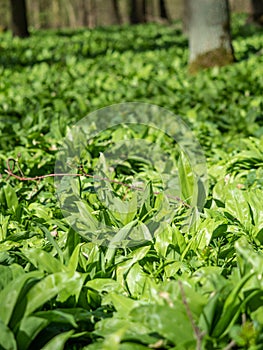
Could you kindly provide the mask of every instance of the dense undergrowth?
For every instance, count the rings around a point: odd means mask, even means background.
[[[189,77],[187,70],[188,47],[186,38],[181,34],[178,24],[168,26],[149,24],[144,26],[99,28],[95,30],[33,31],[30,39],[12,39],[9,33],[1,34],[0,49],[0,184],[0,349],[105,349],[137,350],[150,348],[161,349],[263,349],[263,212],[262,208],[263,188],[263,80],[262,29],[244,25],[244,17],[240,16],[233,20],[233,43],[238,63],[222,68],[214,68]],[[8,165],[18,176],[33,177],[53,173],[57,151],[63,138],[72,125],[92,111],[115,103],[137,101],[157,104],[179,115],[188,124],[199,141],[206,156],[209,179],[209,190],[205,207],[189,230],[182,229],[189,208],[178,205],[168,224],[161,220],[153,238],[133,247],[108,248],[99,241],[89,241],[70,228],[59,207],[52,177],[36,181],[21,181],[4,173]],[[136,177],[137,172],[148,183],[140,208],[134,210],[132,215],[146,231],[152,217],[146,213],[162,213],[163,207],[160,197],[153,191],[154,175],[148,164],[141,159],[128,159],[124,168],[117,174],[123,182],[128,175]],[[119,217],[114,211],[99,206],[96,194],[83,194],[89,209],[82,208],[81,214],[86,221],[94,211],[110,219],[119,230],[130,224],[128,218]],[[89,172],[99,160],[99,155],[117,136],[113,133],[94,141],[90,149]],[[120,196],[121,186],[111,185],[116,195]],[[78,186],[88,186],[83,178]],[[161,141],[160,148],[168,148]]]

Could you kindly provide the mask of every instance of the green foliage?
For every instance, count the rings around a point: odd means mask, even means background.
[[[263,349],[263,254],[262,175],[263,153],[262,94],[263,88],[262,41],[261,30],[253,27],[242,27],[243,16],[234,20],[234,46],[239,62],[223,68],[213,68],[191,77],[187,75],[187,43],[175,24],[171,26],[153,25],[90,30],[36,32],[27,40],[12,39],[8,33],[1,33],[0,84],[0,255],[0,349],[71,349],[136,350],[153,348],[166,349],[221,349],[228,348],[256,350]],[[73,124],[92,110],[122,101],[141,101],[158,104],[180,115],[190,125],[206,154],[209,177],[209,193],[202,213],[193,212],[189,206],[199,207],[202,197],[190,198],[194,186],[193,175],[188,160],[169,139],[148,128],[117,128],[94,138],[86,153],[83,166],[88,174],[96,165],[102,175],[118,182],[101,182],[98,189],[92,178],[70,179],[74,194],[80,195],[82,200],[77,202],[77,212],[68,213],[68,221],[81,217],[74,232],[62,214],[57,201],[53,180],[49,177],[38,181],[22,181],[6,175],[7,164],[18,176],[32,177],[53,173],[56,154],[62,139]],[[146,158],[136,156],[135,152],[112,172],[102,154],[110,145],[118,155],[118,143],[126,138],[140,138],[157,146],[152,157],[154,165]],[[171,207],[161,191],[160,170],[163,166],[157,152],[163,152],[171,161],[166,172],[173,175],[178,170],[182,201],[174,200]],[[143,183],[145,191],[134,191],[120,182],[131,184],[133,180]],[[144,237],[135,247],[124,240],[131,231],[135,240]],[[97,198],[99,189],[107,195],[107,205],[102,205]],[[114,234],[104,231],[99,234],[100,222],[113,228]],[[89,235],[78,235],[83,225],[90,226]],[[190,215],[195,215],[195,223],[188,229]],[[121,247],[116,244],[121,238],[124,243]]]

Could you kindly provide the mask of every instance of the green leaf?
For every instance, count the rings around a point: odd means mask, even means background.
[[[154,206],[154,195],[152,183],[153,182],[149,181],[146,186],[141,199],[141,206],[139,215],[140,219],[140,220],[144,220],[151,211]]]
[[[64,259],[63,257],[63,253],[58,244],[52,236],[48,229],[44,226],[38,223],[38,225],[45,234],[47,238],[54,248],[55,248],[57,252],[61,263],[63,263]]]
[[[173,238],[173,229],[169,224],[165,222],[161,222],[159,226],[159,227],[155,233],[156,240],[155,241],[155,248],[159,255],[160,255],[163,257],[165,257],[167,252],[167,250],[170,244],[174,243]]]
[[[12,186],[8,184],[6,184],[3,188],[5,196],[5,198],[8,209],[11,209],[13,212],[18,206],[18,199],[16,193],[16,192]]]
[[[37,217],[45,220],[45,222],[50,222],[51,218],[51,214],[50,210],[49,210],[44,206],[38,203],[32,203],[28,206],[28,210],[30,211],[34,211],[34,215],[37,216]]]
[[[4,216],[1,212],[0,215],[0,242],[6,239],[8,230],[8,226],[10,218],[10,216]]]
[[[181,196],[180,197],[188,204],[192,206],[195,203],[192,203],[193,196],[195,187],[194,182],[194,177],[191,166],[189,162],[189,160],[183,152],[181,152],[178,162],[178,166],[179,178],[180,182]]]
[[[104,278],[98,278],[87,282],[86,285],[86,286],[95,290],[101,293],[104,292],[112,293],[113,292],[122,292],[123,290],[122,286],[116,281],[112,279]]]
[[[78,216],[79,220],[80,220],[85,223],[87,229],[97,232],[95,231],[97,230],[99,225],[97,220],[93,214],[92,216],[92,211],[93,211],[88,204],[83,201],[77,201],[76,204],[78,208],[79,212]]]
[[[42,272],[34,271],[23,275],[19,276],[14,280],[7,285],[0,293],[0,300],[2,301],[2,305],[0,309],[0,318],[5,325],[8,325],[13,313],[15,312],[16,305],[21,293],[22,293],[25,286],[30,280],[36,282],[38,278],[43,276]]]
[[[108,335],[106,339],[104,341],[102,346],[102,350],[119,350],[120,346],[121,339],[125,333],[126,331],[126,325],[123,326],[113,333]]]
[[[16,264],[12,264],[11,266],[6,266],[0,265],[0,291],[6,287],[10,282],[18,277],[18,276],[23,275],[24,275],[24,271],[23,269],[20,265]]]
[[[222,309],[222,302],[220,305],[220,293],[216,293],[218,294],[213,295],[208,301],[206,306],[204,307],[203,312],[200,317],[199,323],[199,327],[208,334],[210,335],[212,333],[213,329],[215,323],[217,318],[220,317],[220,312]]]
[[[128,201],[123,202],[120,198],[116,197],[113,198],[111,204],[108,204],[107,206],[116,219],[119,221],[124,225],[126,225],[133,220],[137,212],[137,197],[136,193],[132,193],[132,198]]]
[[[68,269],[73,271],[77,270],[78,264],[79,264],[79,260],[81,248],[83,244],[84,243],[79,243],[75,248],[71,256],[70,257],[67,267]]]
[[[251,217],[250,208],[243,191],[237,188],[229,188],[227,192],[226,193],[226,203],[225,207],[226,211],[230,213],[234,218],[238,219],[241,224],[244,225],[245,229],[250,230],[251,226]]]
[[[179,348],[180,346],[184,346],[186,344],[191,345],[190,349],[196,342],[191,323],[186,313],[185,307],[179,300],[173,307],[157,305],[151,305],[141,306],[131,311],[131,316],[134,321],[141,323],[149,329],[149,332],[155,332],[159,334],[166,339],[170,341]]]
[[[23,317],[16,332],[16,337],[19,350],[20,349],[27,349],[31,343],[35,338],[48,324],[49,323],[47,319],[35,316],[26,316],[24,317]]]
[[[251,313],[251,317],[253,321],[254,320],[259,324],[260,324],[263,329],[263,306],[260,306],[257,310]]]
[[[154,343],[156,339],[155,337],[147,334],[148,329],[140,323],[132,322],[127,314],[125,318],[119,318],[120,315],[116,312],[113,317],[104,319],[97,323],[95,331],[95,335],[106,338],[113,333],[117,333],[116,332],[121,329],[125,327],[126,331],[121,337],[122,342],[129,340],[130,341],[135,340],[135,341],[139,338],[141,342],[148,344]]]
[[[223,309],[219,320],[217,324],[215,326],[213,330],[212,335],[215,337],[219,337],[224,335],[238,316],[240,312],[240,308],[241,304],[240,301],[241,293],[242,289],[247,282],[254,274],[255,273],[251,273],[244,276],[237,285],[229,294],[226,299],[224,303]]]
[[[86,277],[76,272],[68,272],[59,272],[49,275],[43,279],[30,289],[27,295],[27,306],[25,311],[25,315],[28,315],[42,306],[49,300],[61,293],[62,302],[70,297],[70,296],[75,295],[77,299],[83,284],[85,278]]]
[[[112,248],[117,246],[122,245],[123,241],[127,241],[129,237],[129,235],[133,228],[137,223],[137,220],[133,220],[135,221],[132,221],[120,229],[111,240],[109,244],[109,247]]]
[[[246,198],[251,210],[250,214],[252,217],[253,222],[256,227],[258,231],[263,228],[263,213],[261,209],[263,193],[263,191],[259,189],[256,189],[252,191],[246,193]]]
[[[66,266],[63,265],[59,260],[55,258],[49,253],[41,249],[31,248],[30,250],[28,249],[22,249],[22,252],[27,259],[39,270],[43,272],[53,273],[62,271],[66,270]]]
[[[250,246],[247,240],[243,236],[242,238],[238,240],[235,244],[235,248],[239,257],[240,257],[239,261],[239,265],[246,265],[246,270],[248,271],[252,271],[258,274],[259,276],[263,274],[263,255],[259,252],[253,250],[252,246]]]
[[[79,327],[78,326],[75,320],[74,314],[71,314],[70,311],[76,311],[77,314],[78,309],[68,309],[70,310],[64,309],[56,309],[54,310],[48,310],[36,312],[35,315],[36,316],[43,319],[48,321],[48,324],[53,323],[66,324],[70,325],[75,328]]]
[[[124,283],[124,278],[127,273],[133,265],[137,262],[141,260],[146,256],[150,249],[150,246],[145,246],[136,249],[132,252],[126,257],[127,260],[123,262],[118,264],[116,274],[117,272],[117,281],[121,284],[123,285],[125,282]]]
[[[15,339],[14,335],[10,329],[3,323],[1,319],[0,320],[0,345],[1,349],[8,350],[16,350],[17,348],[16,340]]]
[[[65,332],[57,335],[48,342],[45,346],[40,349],[43,350],[55,350],[53,349],[59,350],[63,350],[66,343],[71,337],[74,333],[74,332],[72,329],[71,331]]]
[[[119,294],[115,292],[111,292],[113,293],[110,293],[104,297],[103,302],[105,304],[112,303],[115,309],[117,310],[118,314],[119,318],[120,317],[126,318],[130,311],[138,305],[138,302],[127,297],[123,295]]]

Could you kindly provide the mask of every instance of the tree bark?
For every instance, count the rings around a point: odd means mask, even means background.
[[[84,26],[88,26],[89,22],[88,24],[88,17],[87,4],[86,0],[81,0],[81,9],[82,17],[81,15],[82,19],[82,25]]]
[[[113,13],[114,17],[113,22],[120,25],[121,23],[122,25],[122,20],[120,12],[119,4],[118,0],[112,0],[111,2],[112,10],[113,8]]]
[[[183,33],[188,36],[189,32],[189,23],[190,7],[190,0],[184,0],[183,7]]]
[[[51,19],[50,12],[51,8],[50,5],[50,1],[46,0],[41,0],[39,1],[40,17],[40,28],[43,29],[47,29],[51,27]]]
[[[248,22],[250,23],[252,22],[260,25],[263,26],[263,0],[251,0],[251,14],[249,17]]]
[[[229,5],[227,0],[189,0],[189,46],[190,50],[189,65],[189,72],[194,73],[201,69],[216,66],[222,66],[234,62],[234,53],[231,41]]]
[[[59,28],[60,26],[60,18],[61,14],[60,11],[59,2],[57,1],[52,1],[51,6],[52,20],[51,24],[52,28]]]
[[[144,0],[130,0],[130,23],[133,24],[146,23],[146,1]]]
[[[94,28],[96,25],[96,9],[95,0],[88,0],[87,2],[88,8],[87,13],[88,11],[88,27],[90,28]]]
[[[166,6],[165,0],[159,0],[159,6],[160,16],[161,18],[169,21],[170,20]]]
[[[27,17],[26,4],[25,0],[10,0],[12,19],[12,30],[13,36],[17,36],[23,38],[27,37],[29,36],[28,27]]]
[[[28,18],[29,22],[28,25],[34,27],[35,29],[39,29],[40,28],[39,9],[39,3],[36,1],[32,2],[28,2],[27,4],[27,8],[28,12],[29,13],[32,15]]]

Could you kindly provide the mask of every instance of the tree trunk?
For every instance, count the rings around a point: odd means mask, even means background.
[[[251,15],[249,16],[248,23],[250,23],[252,22],[260,25],[263,26],[263,0],[251,0]]]
[[[190,7],[190,0],[184,0],[183,7],[183,33],[188,36],[189,34],[189,23]]]
[[[47,29],[51,27],[51,18],[50,14],[51,8],[50,4],[51,5],[49,0],[41,0],[40,2],[39,0],[40,18],[40,28],[43,29]]]
[[[27,7],[28,13],[32,14],[31,15],[28,19],[28,25],[34,27],[35,29],[39,29],[40,27],[40,14],[39,5],[38,1],[27,2]]]
[[[111,3],[111,5],[113,10],[113,14],[114,18],[113,19],[113,23],[118,24],[122,24],[122,20],[120,12],[119,4],[118,0],[112,0]]]
[[[147,20],[151,21],[150,22],[154,20],[155,16],[155,1],[153,0],[146,0],[146,8]]]
[[[234,62],[234,54],[231,41],[230,26],[229,5],[227,0],[189,0],[189,46],[190,50],[189,65],[189,72],[194,73],[200,69],[216,66],[221,66]]]
[[[144,0],[130,0],[130,23],[133,24],[145,23],[146,21],[146,1]]]
[[[84,27],[88,26],[89,22],[88,19],[88,15],[87,4],[86,0],[81,0],[81,4],[82,24]]]
[[[61,14],[60,10],[59,3],[58,1],[52,1],[51,6],[52,20],[51,24],[52,28],[59,28],[60,26],[60,18]]]
[[[159,6],[160,16],[161,18],[169,21],[170,20],[166,6],[165,0],[159,0]]]
[[[29,37],[27,18],[26,4],[25,0],[10,0],[11,9],[12,17],[12,30],[13,36],[17,36],[22,38]]]
[[[87,1],[88,9],[88,27],[90,28],[94,28],[96,25],[96,11],[95,0],[89,0]]]

